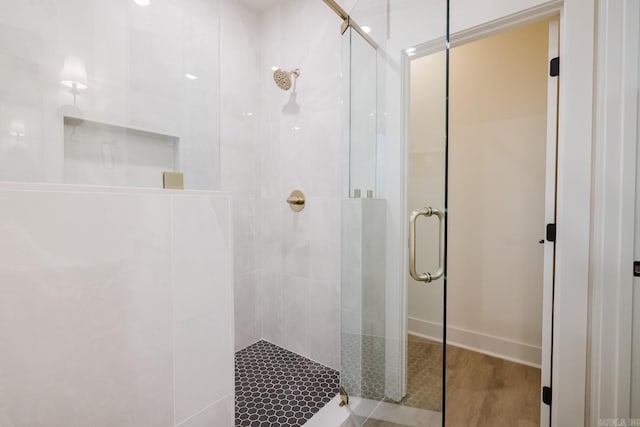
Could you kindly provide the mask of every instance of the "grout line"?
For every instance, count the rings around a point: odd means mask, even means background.
[[[226,395],[210,404],[206,406],[202,409],[184,420],[179,423],[181,424],[176,424],[176,427],[180,427],[202,414],[209,409],[213,407],[224,400],[233,395],[230,394]]]
[[[293,353],[299,356],[309,360],[331,370],[337,371],[340,376],[341,372],[340,369],[329,366],[310,357],[305,356],[300,354],[285,347],[274,343],[267,339],[262,338],[255,342],[237,351],[236,350],[236,354],[241,351],[245,350],[249,347],[254,345],[260,342],[265,342],[275,346],[286,351]]]
[[[173,425],[175,426],[177,421],[176,418],[176,354],[175,346],[176,348],[176,327],[175,304],[175,233],[174,196],[170,196],[170,252],[171,260],[170,265],[171,271],[170,275],[171,281],[171,316],[172,322],[171,329],[172,351],[172,379],[173,419]]]
[[[242,351],[256,344],[261,341],[267,341],[263,339],[257,339],[257,340],[240,348],[236,350],[234,350],[234,355],[241,351]]]
[[[227,253],[227,266],[229,274],[229,281],[228,285],[230,293],[229,297],[230,301],[229,320],[229,330],[231,346],[230,364],[232,368],[230,373],[232,386],[231,390],[232,402],[232,418],[235,424],[235,351],[236,333],[235,312],[236,303],[235,298],[235,285],[236,281],[235,266],[235,238],[236,234],[234,224],[234,201],[232,195],[226,198],[227,206],[227,216],[226,231],[228,240]]]

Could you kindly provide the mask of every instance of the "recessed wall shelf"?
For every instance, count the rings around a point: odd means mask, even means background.
[[[89,122],[94,124],[123,129],[157,135],[163,137],[173,138],[178,140],[181,138],[180,136],[155,130],[148,129],[148,128],[132,126],[108,121],[98,120],[92,117],[87,118],[78,115],[70,114],[63,114],[62,116],[65,124],[71,122],[75,122],[80,121]]]
[[[163,188],[163,173],[167,171],[178,172],[180,165],[180,137],[146,129],[93,120],[74,115],[63,115],[64,141],[64,182],[78,184]]]

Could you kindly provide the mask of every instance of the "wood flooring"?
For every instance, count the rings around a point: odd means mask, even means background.
[[[540,369],[449,345],[447,346],[446,427],[528,427],[539,426],[540,412]],[[408,363],[409,374],[407,396],[396,404],[434,411],[441,411],[441,390],[442,344],[414,336],[409,336]],[[405,425],[371,419],[364,426],[383,426],[387,427]],[[439,365],[439,375],[435,365]]]
[[[539,426],[540,412],[540,369],[452,346],[447,346],[446,426],[527,427]]]

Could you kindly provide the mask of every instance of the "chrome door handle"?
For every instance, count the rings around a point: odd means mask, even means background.
[[[409,224],[409,268],[411,277],[415,280],[429,283],[444,276],[444,268],[443,264],[444,258],[444,214],[438,209],[428,207],[413,211],[410,217]],[[434,215],[438,217],[439,223],[439,260],[437,269],[434,274],[428,272],[421,274],[416,274],[416,229],[415,224],[418,217],[423,216],[430,217]]]

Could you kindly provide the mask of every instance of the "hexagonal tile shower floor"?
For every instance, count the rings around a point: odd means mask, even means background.
[[[235,414],[236,426],[281,426],[288,427],[301,426],[316,413],[339,392],[339,373],[335,370],[265,341],[260,341],[235,353]]]

